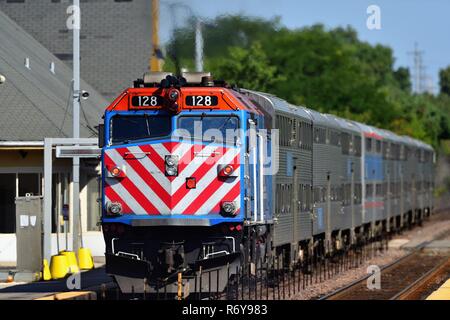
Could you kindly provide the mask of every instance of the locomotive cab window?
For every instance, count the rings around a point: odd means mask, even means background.
[[[157,138],[169,136],[171,132],[171,118],[168,116],[152,116],[146,114],[142,115],[116,115],[111,119],[110,130],[110,140],[112,144],[125,143],[132,141]]]
[[[205,116],[202,115],[198,116],[180,116],[178,119],[177,131],[179,135],[184,136],[188,135],[192,138],[200,139],[204,141],[216,142],[231,141],[236,143],[239,136],[239,118],[233,115],[221,116]]]

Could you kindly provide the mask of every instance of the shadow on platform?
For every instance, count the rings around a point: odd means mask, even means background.
[[[61,292],[74,291],[73,289],[69,289],[67,285],[68,276],[66,278],[58,280],[44,281],[34,282],[22,284],[11,285],[4,288],[0,289],[0,299],[5,299],[4,294],[13,293],[56,293]],[[113,278],[106,274],[104,267],[100,267],[92,270],[81,272],[80,289],[81,290],[113,282]]]

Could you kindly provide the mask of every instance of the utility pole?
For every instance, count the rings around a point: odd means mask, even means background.
[[[176,14],[176,10],[181,9],[186,10],[195,22],[195,69],[198,73],[203,71],[204,57],[204,42],[202,28],[202,22],[199,16],[196,15],[191,8],[191,7],[183,3],[175,2],[169,4],[162,2],[169,7],[173,23],[173,29],[175,32],[178,28],[178,23],[179,19],[177,19]],[[177,72],[181,71],[180,70],[180,62],[177,55],[178,53],[177,47],[178,47],[176,35],[174,31],[174,47],[173,58]]]
[[[149,63],[150,71],[161,71],[161,66],[160,59],[162,56],[159,44],[159,0],[151,0],[151,13],[152,25],[151,23],[152,29],[152,51]]]
[[[413,55],[414,65],[414,84],[413,88],[415,93],[419,94],[423,92],[423,80],[425,79],[424,72],[425,67],[423,65],[423,57],[424,51],[420,51],[418,48],[418,45],[416,41],[414,51],[407,53]]]
[[[196,71],[198,72],[202,72],[203,70],[203,46],[204,48],[203,42],[202,27],[200,19],[196,17],[195,48],[195,61]]]
[[[80,139],[80,62],[80,37],[81,19],[80,0],[73,0],[75,22],[73,26],[73,139]],[[79,188],[80,158],[75,156],[73,159],[73,190],[72,194],[73,208],[73,222],[72,226],[73,230],[73,251],[77,252],[80,246],[80,211]]]

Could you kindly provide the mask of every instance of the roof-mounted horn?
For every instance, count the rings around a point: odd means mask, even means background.
[[[143,77],[143,81],[144,85],[149,85],[158,84],[169,75],[170,76],[174,75],[173,74],[169,72],[146,72]]]
[[[187,84],[193,84],[205,86],[214,86],[214,83],[210,72],[181,72],[181,77],[185,79]]]

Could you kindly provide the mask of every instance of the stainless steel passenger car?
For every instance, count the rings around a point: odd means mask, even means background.
[[[274,128],[279,129],[279,170],[273,180],[274,200],[275,208],[272,246],[276,250],[281,248],[290,250],[293,259],[297,253],[314,254],[313,248],[321,247],[318,252],[327,252],[341,249],[346,246],[396,230],[420,221],[433,210],[432,200],[434,151],[432,147],[420,141],[361,123],[340,118],[334,115],[325,114],[300,106],[292,105],[283,100],[269,94],[246,91],[250,99],[275,110]]]

